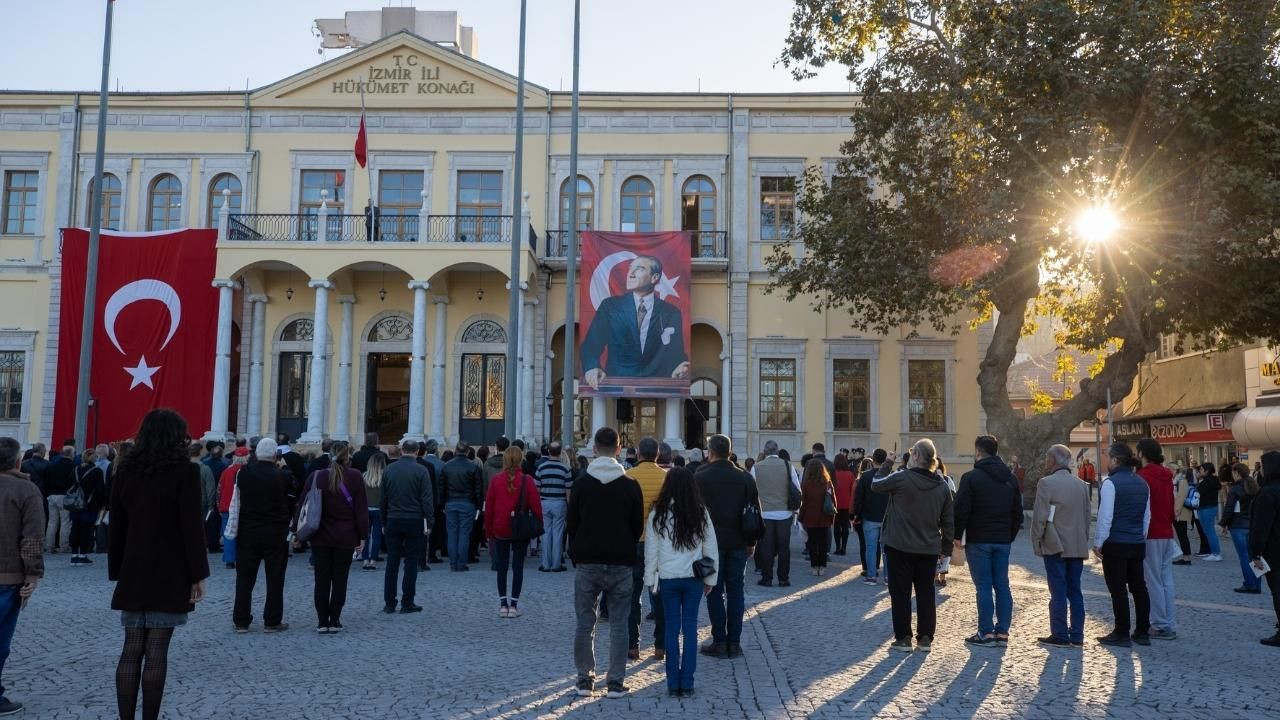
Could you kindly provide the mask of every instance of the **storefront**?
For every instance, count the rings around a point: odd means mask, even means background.
[[[1218,465],[1238,451],[1231,429],[1233,419],[1236,414],[1235,409],[1227,408],[1198,414],[1143,418],[1127,418],[1115,424],[1116,439],[1131,442],[1144,437],[1152,437],[1161,443],[1167,464],[1180,463],[1186,465],[1208,462]]]

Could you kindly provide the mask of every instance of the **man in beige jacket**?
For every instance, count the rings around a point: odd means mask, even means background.
[[[1082,648],[1085,615],[1081,581],[1083,563],[1089,552],[1090,501],[1089,486],[1070,471],[1072,452],[1064,445],[1053,445],[1047,453],[1045,465],[1050,474],[1041,479],[1036,488],[1036,497],[1030,534],[1034,553],[1043,557],[1050,594],[1050,636],[1037,639],[1041,644],[1052,647]],[[1070,608],[1070,618],[1068,622],[1068,604]]]

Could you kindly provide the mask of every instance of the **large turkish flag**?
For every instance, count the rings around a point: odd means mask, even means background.
[[[101,232],[97,280],[90,394],[96,405],[89,412],[88,435],[93,442],[108,442],[131,438],[147,411],[166,406],[182,414],[193,437],[207,429],[210,421],[219,292],[214,287],[216,229],[189,229],[152,233]],[[86,277],[88,230],[63,228],[59,338],[53,438],[54,447],[73,434]]]
[[[600,395],[627,397],[688,397],[691,353],[691,243],[688,231],[637,233],[586,231],[581,233],[582,275],[580,282],[578,337],[583,375],[579,390],[583,396]]]

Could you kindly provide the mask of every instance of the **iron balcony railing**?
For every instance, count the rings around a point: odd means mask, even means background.
[[[433,215],[429,218],[426,242],[463,242],[510,243],[512,238],[512,217],[508,215]]]
[[[703,259],[720,260],[727,259],[727,231],[689,231],[691,240],[690,244],[691,258],[696,259]],[[548,230],[545,252],[547,258],[563,258],[567,256],[569,231],[565,230]],[[579,249],[581,234],[579,234]]]
[[[512,216],[429,215],[424,234],[419,214],[394,215],[381,213],[375,221],[368,215],[327,214],[323,224],[323,239],[328,242],[417,242],[421,233],[423,242],[437,243],[510,243],[513,237]],[[226,240],[234,242],[256,241],[273,242],[313,242],[321,240],[322,223],[318,214],[259,214],[229,214]],[[537,235],[530,226],[530,244],[536,248]]]

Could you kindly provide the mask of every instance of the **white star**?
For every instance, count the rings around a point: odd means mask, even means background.
[[[138,365],[132,368],[128,367],[123,368],[132,378],[132,382],[129,389],[131,390],[141,384],[153,389],[152,377],[160,368],[160,366],[149,367],[146,362],[145,356],[142,356]]]
[[[656,289],[656,293],[665,301],[668,296],[680,297],[674,285],[680,279],[680,275],[673,278],[669,277],[664,273],[661,277]]]

